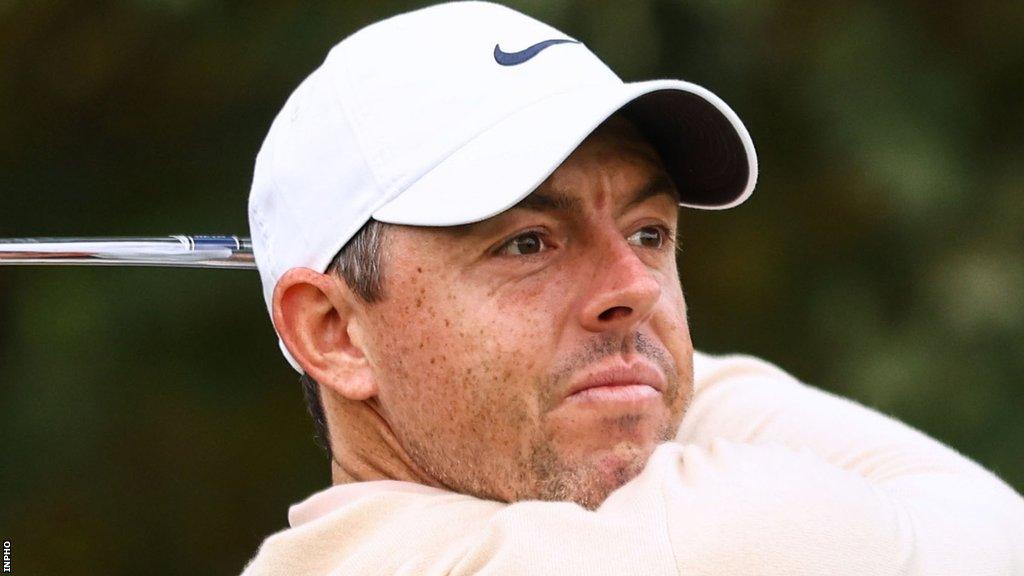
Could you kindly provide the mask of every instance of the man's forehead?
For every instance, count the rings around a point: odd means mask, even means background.
[[[564,186],[554,183],[546,183],[508,210],[514,210],[519,209],[537,211],[576,212],[583,210],[585,203],[584,198],[579,191],[570,186]],[[675,203],[679,203],[679,194],[670,177],[663,170],[652,173],[633,189],[625,192],[622,208],[626,209],[643,202],[650,198],[661,195],[665,195],[671,198]]]
[[[534,191],[510,209],[553,210],[568,211],[581,210],[584,199],[581,192],[589,187],[581,179],[622,177],[631,182],[626,190],[619,190],[626,197],[623,206],[628,207],[660,194],[667,194],[679,203],[679,193],[668,174],[658,153],[632,122],[619,114],[610,117],[589,135],[565,161]],[[620,174],[615,171],[628,172],[628,174]]]

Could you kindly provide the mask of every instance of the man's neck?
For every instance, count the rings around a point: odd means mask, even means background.
[[[331,443],[332,461],[331,465],[332,481],[334,485],[377,480],[398,480],[442,488],[431,476],[415,464],[398,441],[391,427],[376,408],[374,400],[356,402],[334,396],[329,399],[325,395],[325,408],[331,433]]]

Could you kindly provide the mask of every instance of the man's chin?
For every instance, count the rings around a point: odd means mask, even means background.
[[[630,481],[641,473],[658,442],[652,441],[647,442],[621,441],[612,446],[580,454],[558,457],[556,462],[551,460],[552,453],[536,454],[533,464],[534,472],[538,477],[538,493],[532,497],[543,500],[570,501],[589,509],[595,509],[613,492]]]
[[[632,480],[642,472],[655,446],[646,444],[640,445],[624,443],[607,452],[595,454],[592,469],[595,480],[591,493],[579,503],[589,508],[593,508],[599,505],[613,492]]]

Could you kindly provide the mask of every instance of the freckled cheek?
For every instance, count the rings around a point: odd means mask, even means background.
[[[374,318],[375,365],[385,380],[415,379],[420,382],[418,387],[425,392],[427,387],[439,382],[448,382],[473,376],[474,368],[484,351],[483,345],[489,340],[489,333],[493,331],[478,307],[469,306],[462,296],[450,290],[438,289],[452,284],[440,283],[427,287],[413,281],[406,284],[402,294],[396,294],[378,306]]]
[[[482,364],[494,371],[505,371],[501,379],[521,378],[531,375],[537,364],[537,354],[552,347],[547,340],[552,332],[552,322],[553,308],[547,303],[541,290],[532,290],[528,292],[507,293],[474,299],[472,306],[466,305],[466,312],[451,319],[451,329],[459,341],[476,350]]]
[[[473,298],[474,305],[442,295],[417,302],[415,298],[403,298],[381,326],[381,353],[375,362],[381,382],[381,401],[386,413],[411,427],[445,437],[457,437],[474,444],[486,441],[503,453],[514,454],[523,430],[536,420],[536,372],[542,364],[535,355],[539,351],[528,327],[536,323],[520,314],[510,314],[485,299]]]
[[[423,374],[435,371],[449,363],[452,352],[464,344],[465,334],[458,320],[465,314],[462,309],[448,305],[443,297],[439,300],[436,295],[415,291],[400,296],[380,307],[377,317],[378,322],[376,343],[382,362],[387,362],[390,367],[403,368],[402,373],[416,372]]]
[[[552,348],[550,340],[555,325],[563,318],[572,296],[563,278],[538,279],[525,282],[511,282],[495,288],[484,288],[480,279],[444,278],[428,270],[408,278],[396,279],[396,285],[402,286],[401,292],[395,291],[378,308],[379,326],[377,330],[389,360],[404,365],[406,374],[415,369],[418,373],[452,376],[463,376],[482,366],[500,366],[511,363],[527,373],[534,368],[533,352]]]
[[[494,307],[503,315],[519,321],[521,325],[530,329],[545,328],[563,318],[575,299],[575,284],[568,279],[565,274],[552,273],[533,278],[528,281],[508,285],[492,297]]]

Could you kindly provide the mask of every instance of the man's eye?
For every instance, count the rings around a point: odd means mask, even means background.
[[[649,226],[639,229],[627,238],[628,242],[634,245],[652,248],[658,248],[662,247],[666,239],[666,234],[660,227]]]
[[[500,248],[498,253],[501,255],[508,255],[515,256],[536,254],[548,248],[544,242],[540,233],[536,232],[526,232],[511,239]]]

